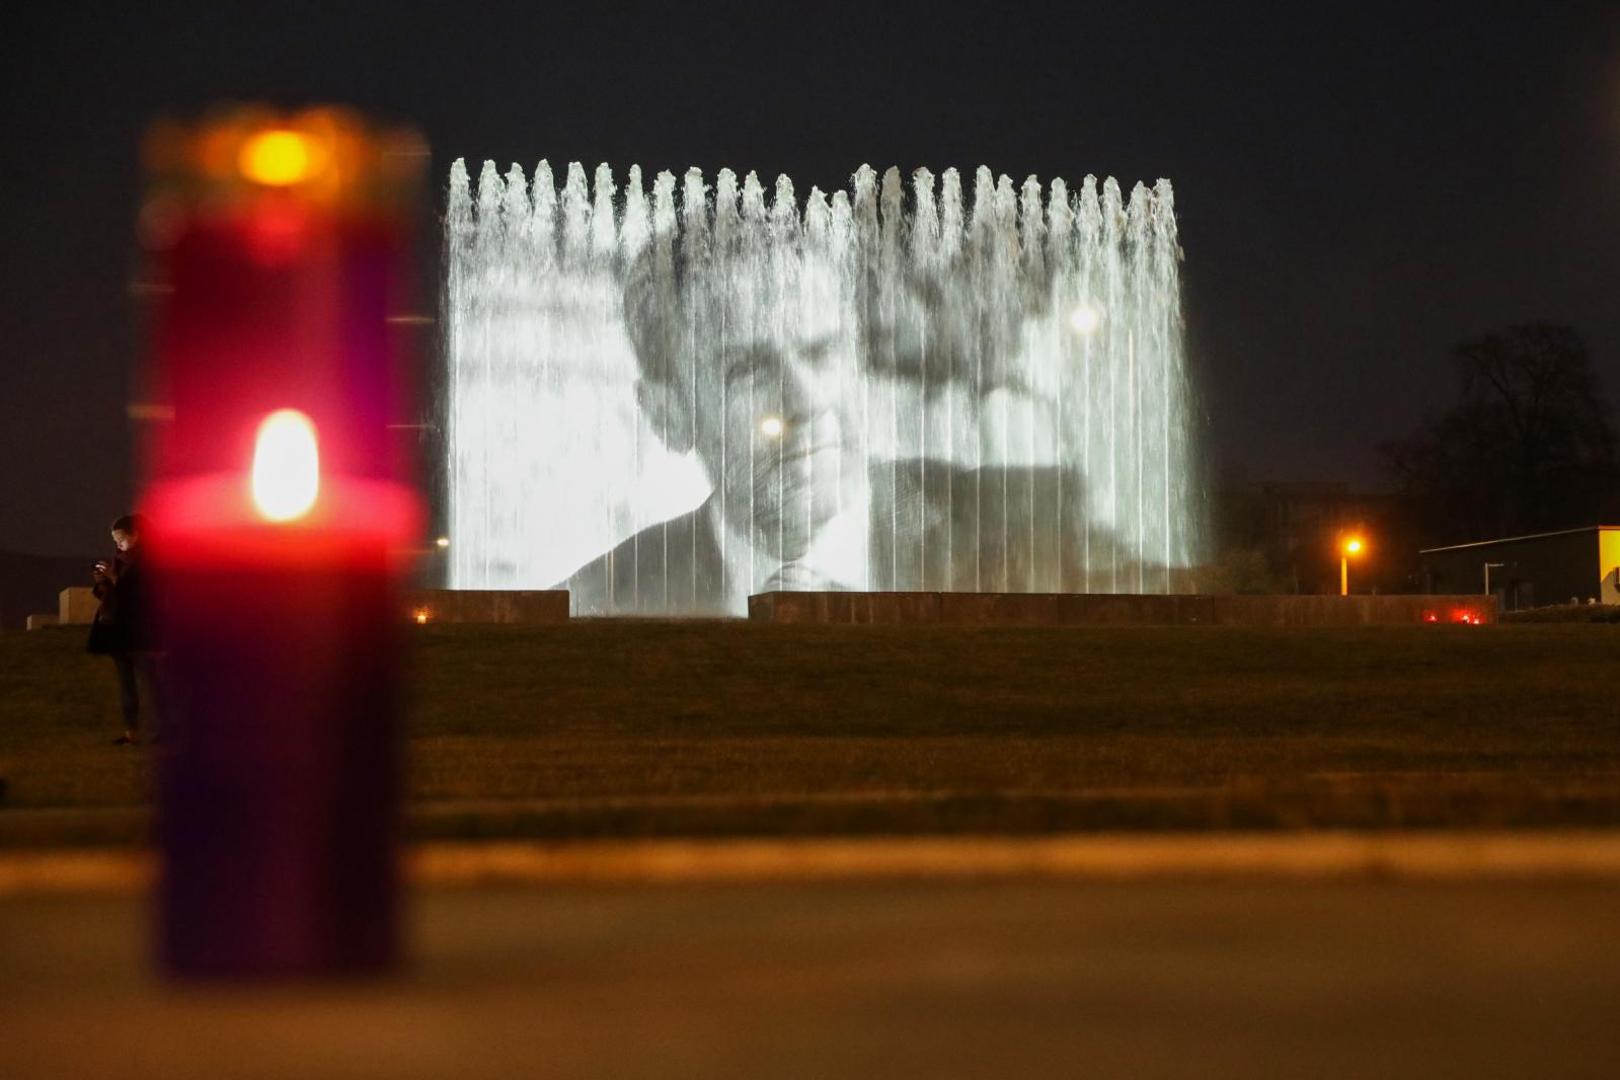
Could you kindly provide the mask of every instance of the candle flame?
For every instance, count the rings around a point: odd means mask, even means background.
[[[295,409],[282,409],[269,414],[260,425],[256,438],[251,481],[253,501],[261,516],[272,522],[287,522],[301,517],[313,507],[319,491],[319,455],[315,426],[307,415]]]

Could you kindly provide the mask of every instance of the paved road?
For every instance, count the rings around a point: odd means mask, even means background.
[[[143,904],[120,896],[16,896],[0,901],[0,1077],[283,1077],[620,1076],[697,1077],[1305,1075],[1620,1076],[1620,886],[1597,884],[1359,882],[914,882],[430,890],[417,896],[415,969],[397,982],[304,989],[179,990],[153,985],[143,971]]]

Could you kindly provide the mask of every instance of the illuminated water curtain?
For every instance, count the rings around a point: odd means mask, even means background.
[[[1170,182],[1122,193],[1115,180],[1013,184],[981,167],[966,200],[958,172],[917,170],[907,192],[897,171],[858,170],[850,192],[811,192],[802,204],[785,176],[769,197],[756,177],[658,174],[648,195],[637,167],[620,190],[610,169],[570,165],[559,191],[545,161],[529,177],[485,164],[475,187],[459,160],[450,174],[445,287],[451,586],[478,589],[569,587],[575,614],[745,613],[747,595],[777,589],[1163,592],[1175,589],[1200,546],[1179,296],[1179,251]]]

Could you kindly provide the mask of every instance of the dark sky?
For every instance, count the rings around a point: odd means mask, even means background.
[[[136,352],[136,302],[130,298],[139,133],[149,118],[226,98],[347,102],[416,124],[431,139],[436,200],[451,158],[614,165],[788,172],[799,190],[840,187],[858,164],[994,169],[1014,176],[1172,178],[1181,220],[1190,352],[1207,419],[1210,461],[1261,478],[1379,481],[1375,443],[1404,431],[1452,391],[1446,346],[1464,336],[1529,318],[1570,323],[1586,337],[1613,397],[1620,391],[1620,5],[1538,3],[1088,4],[945,6],[827,5],[413,4],[134,4],[105,15],[0,15],[0,154],[0,548],[57,554],[100,551],[107,523],[128,503],[127,371]]]

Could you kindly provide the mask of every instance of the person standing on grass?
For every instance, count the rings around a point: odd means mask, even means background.
[[[144,695],[154,734],[159,716],[159,696],[158,645],[152,623],[151,598],[141,551],[142,537],[148,532],[146,520],[139,514],[120,516],[111,526],[111,536],[117,550],[114,558],[97,562],[93,570],[93,592],[100,602],[91,630],[88,646],[90,652],[112,657],[118,676],[124,733],[113,742],[117,745],[133,745],[140,742],[141,699]]]

